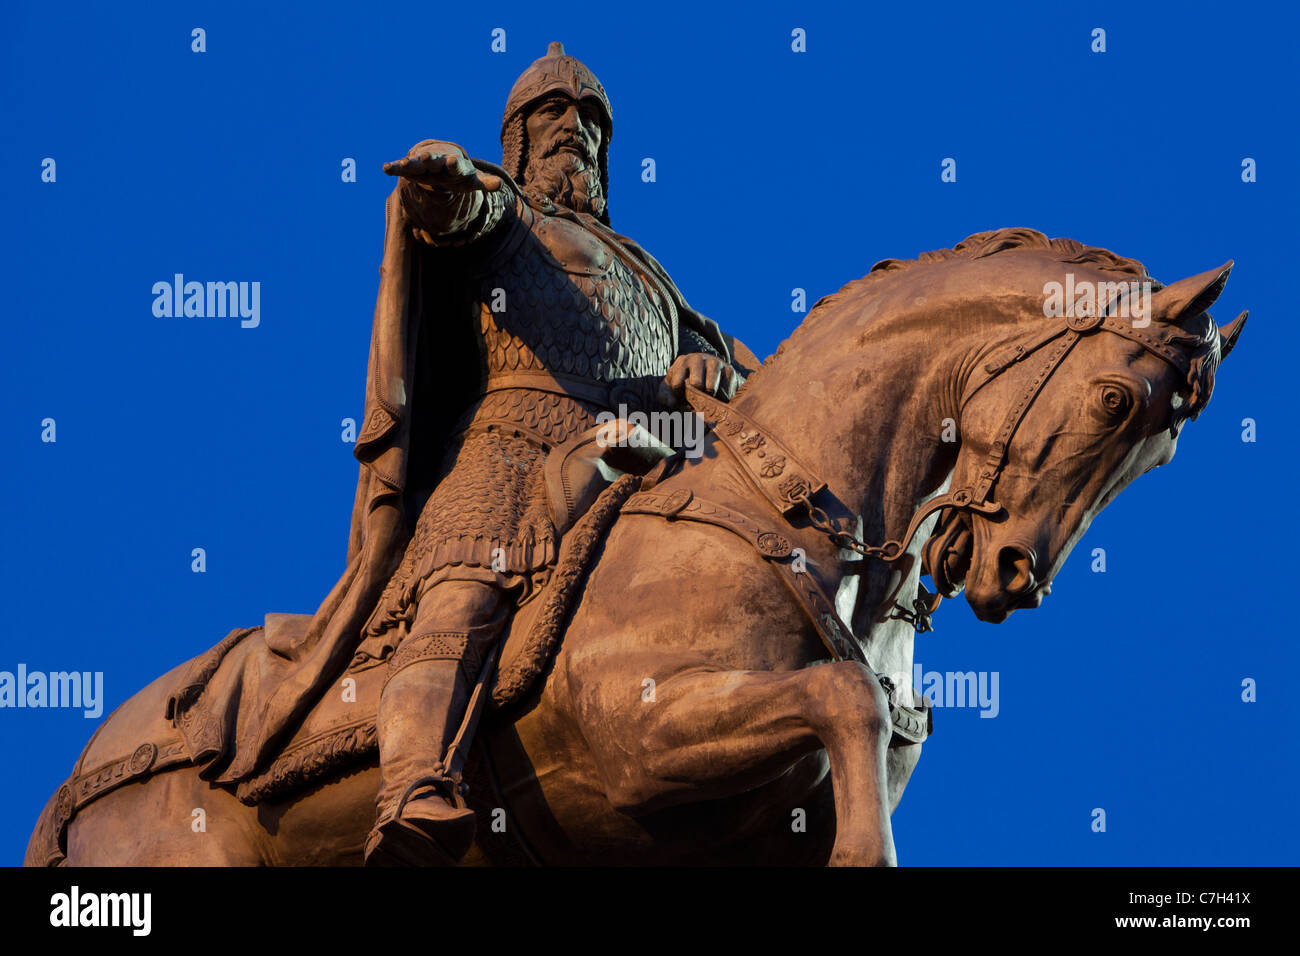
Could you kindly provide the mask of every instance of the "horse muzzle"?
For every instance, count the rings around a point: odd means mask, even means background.
[[[1051,590],[1051,579],[1042,574],[1035,549],[1020,542],[995,542],[985,539],[980,541],[976,551],[980,561],[976,562],[966,589],[966,595],[968,602],[979,619],[991,623],[1000,623],[1016,610],[1037,608]]]

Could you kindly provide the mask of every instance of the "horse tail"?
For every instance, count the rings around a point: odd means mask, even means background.
[[[27,847],[23,865],[29,867],[54,867],[66,865],[66,855],[64,847],[64,835],[65,831],[59,810],[59,801],[62,789],[52,795],[41,813]]]

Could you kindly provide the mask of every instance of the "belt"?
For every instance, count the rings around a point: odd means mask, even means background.
[[[562,395],[576,400],[594,404],[606,409],[615,410],[622,404],[638,410],[646,404],[644,393],[647,382],[646,378],[624,380],[612,383],[595,381],[589,378],[537,369],[493,372],[487,376],[485,394],[503,390],[526,389]]]

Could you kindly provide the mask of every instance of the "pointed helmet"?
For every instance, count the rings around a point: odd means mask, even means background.
[[[509,95],[502,123],[503,168],[518,182],[522,184],[528,153],[525,121],[529,107],[540,99],[554,92],[563,92],[576,99],[591,99],[600,106],[602,134],[597,156],[601,185],[607,204],[600,219],[608,225],[608,146],[612,136],[612,112],[608,98],[599,80],[581,61],[565,54],[562,43],[557,41],[549,44],[547,55],[534,61],[517,79]]]

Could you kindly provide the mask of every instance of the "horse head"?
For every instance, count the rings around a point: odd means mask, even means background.
[[[1245,323],[1246,313],[1220,329],[1206,312],[1226,284],[1232,262],[1165,287],[1143,275],[1121,283],[1107,262],[1078,262],[1065,277],[1061,259],[1043,256],[1055,262],[1056,280],[1045,281],[1037,312],[997,326],[988,343],[974,352],[960,400],[960,444],[949,487],[959,490],[924,548],[923,561],[941,592],[952,597],[964,587],[969,604],[979,619],[998,624],[1016,609],[1037,607],[1050,591],[1052,579],[1097,514],[1135,478],[1172,460],[1183,423],[1197,417],[1210,398],[1217,366],[1232,350]]]

